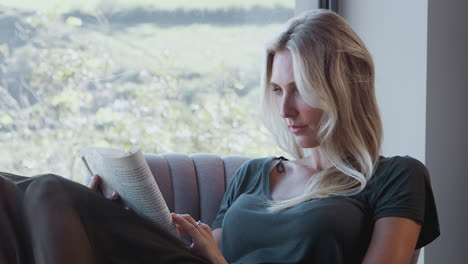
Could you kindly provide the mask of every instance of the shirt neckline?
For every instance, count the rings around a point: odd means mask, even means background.
[[[262,174],[263,190],[263,194],[266,199],[272,201],[274,201],[271,195],[270,176],[270,167],[274,159],[278,159],[282,157],[283,156],[272,156],[268,158],[264,164]]]

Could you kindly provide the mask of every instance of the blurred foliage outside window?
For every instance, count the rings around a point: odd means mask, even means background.
[[[181,152],[189,154],[199,152],[214,153],[218,155],[243,155],[253,157],[287,154],[278,149],[271,136],[262,125],[258,115],[258,97],[264,45],[294,13],[294,0],[261,1],[249,0],[206,0],[202,1],[146,0],[125,1],[73,0],[64,1],[0,0],[0,170],[27,176],[51,171],[80,182],[83,172],[78,150],[89,145],[128,148],[135,145],[147,153]]]

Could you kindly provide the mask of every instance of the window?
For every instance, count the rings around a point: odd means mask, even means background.
[[[80,149],[89,145],[128,148],[135,145],[148,153],[181,152],[187,153],[206,152],[222,155],[245,155],[253,157],[271,155],[286,155],[277,148],[271,136],[263,127],[258,116],[258,101],[261,65],[264,45],[294,13],[294,0],[261,1],[249,0],[202,1],[146,0],[125,1],[121,0],[59,1],[6,0],[0,8],[0,170],[25,175],[53,172],[79,181],[83,173],[78,153]]]

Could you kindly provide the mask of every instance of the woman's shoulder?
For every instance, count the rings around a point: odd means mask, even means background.
[[[410,170],[417,171],[423,171],[427,170],[426,166],[419,160],[411,156],[407,155],[401,156],[400,154],[396,156],[391,156],[387,157],[381,156],[377,165],[376,172],[384,172],[384,171],[388,173],[393,172],[397,172]]]
[[[399,181],[416,180],[423,180],[429,176],[428,171],[425,165],[419,160],[411,156],[407,155],[399,155],[395,156],[391,156],[387,157],[381,156],[376,166],[377,166],[369,182],[370,185],[379,185],[390,182],[394,183]]]
[[[272,157],[265,157],[253,158],[248,160],[241,165],[234,174],[231,181],[229,181],[230,185],[237,186],[244,191],[249,189],[257,184],[264,174],[265,168],[270,161],[274,159],[273,155]]]
[[[383,164],[387,165],[409,167],[425,167],[425,165],[419,160],[409,155],[398,155],[394,156],[390,156],[386,157],[384,156],[380,156],[379,160],[379,164]]]
[[[245,162],[241,167],[243,167],[244,169],[253,170],[257,171],[256,170],[264,168],[266,165],[270,164],[272,160],[277,158],[279,157],[273,156],[270,156],[266,157],[261,157],[253,158]]]
[[[247,178],[251,178],[255,175],[260,175],[263,170],[264,170],[266,166],[268,166],[275,157],[273,156],[269,156],[271,157],[260,157],[249,159],[238,168],[236,173],[238,177],[243,179]]]

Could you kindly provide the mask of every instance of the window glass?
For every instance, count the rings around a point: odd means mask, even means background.
[[[79,180],[83,173],[78,151],[88,145],[127,148],[136,145],[147,153],[181,152],[189,154],[203,152],[225,155],[244,155],[252,157],[286,154],[277,148],[271,136],[261,124],[258,114],[258,100],[261,68],[264,45],[294,13],[294,0],[259,1],[251,0],[207,0],[203,1],[147,0],[120,1],[112,0],[62,0],[50,1],[22,0],[1,0],[0,12],[0,170],[23,175],[51,172]]]

